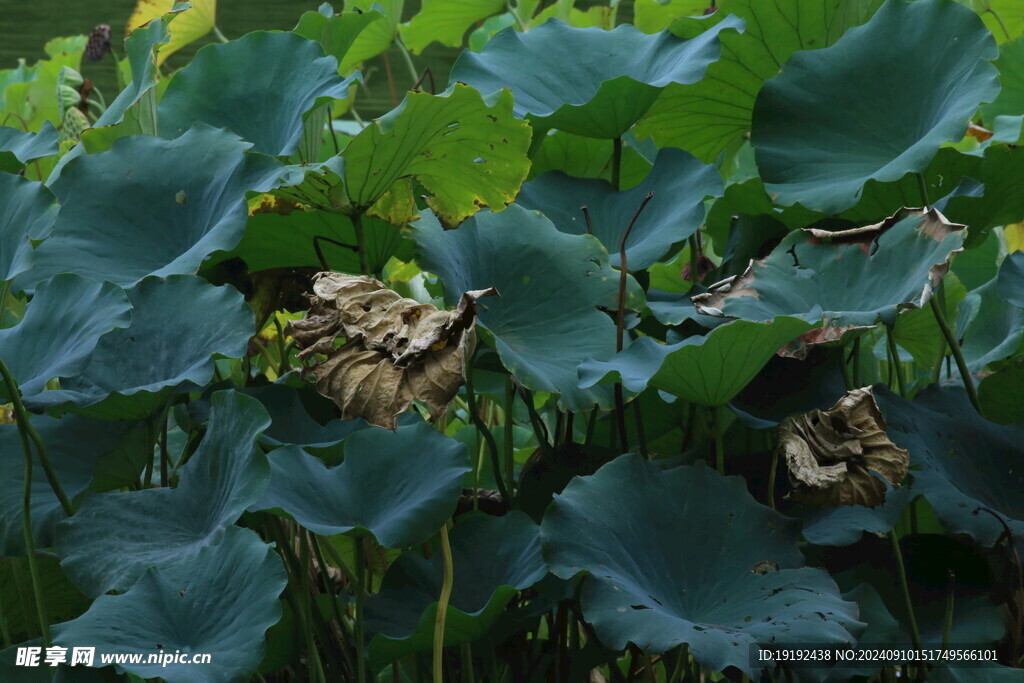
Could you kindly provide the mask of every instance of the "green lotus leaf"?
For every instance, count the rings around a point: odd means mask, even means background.
[[[394,432],[381,429],[363,429],[345,438],[345,462],[332,468],[297,447],[286,447],[270,452],[271,482],[251,510],[280,508],[307,529],[324,536],[346,533],[354,530],[371,532],[382,545],[397,548],[408,547],[429,538],[453,512],[462,489],[462,476],[470,470],[468,454],[464,446],[421,421],[403,425]]]
[[[1024,308],[1024,252],[1018,251],[1008,255],[1001,265],[997,282],[998,293],[1000,297],[1016,306]]]
[[[269,469],[265,457],[253,447],[256,438],[269,423],[266,412],[256,399],[234,392],[217,392],[213,397],[208,429],[198,449],[178,472],[179,482],[176,488],[157,488],[126,492],[100,493],[85,499],[74,516],[57,526],[57,546],[64,570],[80,590],[92,597],[111,590],[127,590],[151,567],[165,569],[194,563],[202,549],[215,543],[248,506],[258,500],[269,480]]]
[[[836,232],[809,229],[791,232],[765,259],[754,261],[742,276],[729,278],[709,287],[709,292],[693,297],[697,310],[703,313],[753,320],[767,320],[779,315],[790,315],[810,320],[824,319],[824,325],[816,336],[804,341],[809,345],[840,339],[847,331],[875,325],[880,321],[892,325],[900,311],[925,305],[946,271],[950,257],[961,250],[966,233],[966,226],[950,223],[937,211],[904,210],[876,225]]]
[[[406,47],[413,53],[421,53],[433,40],[450,47],[462,47],[463,36],[470,27],[491,16],[505,11],[507,7],[505,0],[478,0],[474,2],[466,2],[462,0],[426,0],[419,11],[406,23],[399,26],[399,32]]]
[[[0,281],[10,280],[15,276],[29,268],[33,257],[33,241],[38,241],[48,236],[54,223],[59,207],[54,196],[41,184],[19,176],[0,173],[0,204],[3,208],[0,214],[0,275]]]
[[[228,43],[210,45],[200,49],[189,65],[176,73],[161,100],[158,111],[160,135],[176,138],[199,121],[217,128],[226,128],[253,144],[254,151],[275,156],[295,153],[303,131],[303,114],[331,98],[345,99],[349,85],[359,78],[355,75],[343,80],[338,74],[336,58],[325,55],[319,43],[288,32],[253,32]]]
[[[354,226],[350,218],[335,212],[321,211],[294,211],[284,215],[273,213],[257,213],[249,218],[243,239],[233,250],[212,255],[208,264],[236,257],[244,260],[250,272],[283,267],[321,266],[316,247],[318,246],[331,270],[350,273],[360,273],[359,255],[356,250],[335,244],[324,239],[314,241],[318,236],[353,246],[357,244]],[[413,244],[402,237],[398,228],[378,218],[364,217],[362,223],[368,264],[372,272],[380,272],[393,255],[404,261],[411,260]]]
[[[706,166],[681,150],[667,149],[660,151],[651,172],[643,182],[628,191],[615,192],[610,184],[602,180],[578,179],[557,172],[545,174],[524,184],[516,203],[530,209],[541,210],[559,230],[571,234],[586,234],[589,230],[581,208],[587,206],[593,233],[609,251],[611,264],[620,268],[618,249],[621,238],[648,192],[654,195],[638,217],[626,242],[627,267],[631,270],[642,270],[654,264],[676,244],[684,241],[702,225],[705,214],[704,201],[707,196],[719,196],[722,191],[721,177],[713,166]]]
[[[339,64],[339,72],[344,75],[350,72],[355,63],[349,64],[347,58],[351,49],[362,32],[377,22],[385,22],[385,16],[378,11],[351,11],[335,14],[329,4],[324,3],[318,11],[308,11],[303,13],[292,32],[302,37],[317,41],[323,48],[327,55],[333,56]]]
[[[132,397],[127,401],[118,401],[120,419],[144,418],[157,408],[169,389],[183,384],[193,388],[207,384],[214,376],[213,356],[217,354],[231,358],[242,358],[246,353],[249,338],[256,332],[253,313],[237,290],[229,286],[216,287],[195,276],[178,275],[165,278],[147,278],[125,292],[133,308],[131,325],[106,334],[98,342],[87,366],[79,372],[62,379],[60,389],[47,391],[26,398],[27,406],[40,408],[71,403],[80,407],[87,407],[116,397]]]
[[[991,103],[981,107],[980,112],[984,124],[993,131],[995,140],[1013,143],[1018,142],[1021,135],[1021,127],[1024,120],[1024,37],[1019,37],[1013,41],[1001,45],[999,57],[995,62],[1000,74],[1001,89],[997,98]]]
[[[49,459],[66,495],[73,499],[85,492],[93,480],[100,458],[119,449],[130,425],[126,423],[105,423],[71,415],[60,420],[44,415],[32,417],[32,423],[46,446]],[[24,555],[22,521],[24,457],[16,425],[4,424],[0,426],[0,467],[7,475],[0,480],[0,555]],[[66,516],[47,479],[45,471],[38,459],[34,457],[32,481],[31,520],[36,547],[44,548],[53,546],[55,525]]]
[[[446,619],[444,643],[447,647],[476,640],[485,634],[517,591],[529,588],[548,574],[541,555],[539,527],[522,512],[514,511],[502,517],[475,515],[458,521],[450,535],[454,573],[453,587]],[[438,598],[443,578],[442,556],[438,551],[428,560],[416,552],[402,555],[385,573],[381,591],[366,602],[366,629],[372,635],[369,645],[370,664],[376,669],[406,654],[431,649]]]
[[[417,260],[424,269],[439,276],[444,284],[446,300],[452,306],[465,291],[495,287],[500,295],[478,306],[478,325],[492,334],[502,362],[527,388],[559,394],[559,406],[570,411],[588,410],[596,404],[607,407],[613,402],[610,387],[578,388],[577,368],[586,358],[610,359],[615,353],[615,323],[596,306],[614,307],[619,275],[608,266],[608,255],[594,237],[569,235],[558,231],[552,223],[541,215],[513,205],[501,213],[482,212],[455,230],[445,230],[430,216],[424,216],[410,228],[418,247]]]
[[[1000,424],[1015,422],[1024,422],[1024,392],[1019,391],[1019,387],[1024,385],[1024,356],[1018,356],[1004,366],[983,378],[978,386],[978,392],[983,414],[986,418]]]
[[[0,330],[0,355],[24,394],[31,395],[42,391],[49,380],[55,377],[75,375],[85,367],[100,337],[112,329],[127,326],[131,319],[130,304],[122,289],[108,282],[101,282],[69,274],[56,276],[39,284],[21,322],[14,327]],[[0,396],[7,396],[6,388],[0,387]]]
[[[529,118],[538,129],[556,128],[570,133],[597,138],[617,138],[627,131],[654,102],[662,88],[671,83],[695,83],[702,78],[709,65],[718,59],[720,51],[719,34],[725,31],[742,29],[743,21],[730,16],[691,40],[682,40],[666,32],[649,36],[629,25],[621,25],[610,31],[594,28],[573,28],[558,20],[551,20],[523,34],[509,28],[501,31],[488,42],[480,54],[464,51],[452,68],[450,83],[467,83],[483,93],[491,93],[507,87],[515,94],[515,115]]]
[[[861,505],[847,505],[838,507],[820,506],[808,506],[786,511],[788,515],[798,517],[803,523],[803,536],[809,542],[817,545],[840,546],[850,545],[861,540],[864,532],[877,535],[883,535],[891,531],[902,518],[903,513],[913,493],[910,487],[893,488],[886,483],[885,502],[873,508]]]
[[[997,145],[986,149],[980,164],[969,171],[968,175],[984,185],[984,196],[959,196],[951,198],[943,211],[951,220],[969,225],[974,239],[981,239],[993,227],[1019,222],[1024,218],[1024,194],[1018,190],[1024,182],[1024,147]]]
[[[962,352],[970,372],[979,372],[991,363],[1005,359],[1017,352],[1024,337],[1024,309],[1005,300],[999,290],[998,280],[994,279],[981,287],[971,292],[960,302],[955,334],[960,341]]]
[[[1019,545],[1024,538],[1024,500],[1019,494],[1024,488],[1024,428],[1020,425],[998,425],[983,418],[972,408],[963,389],[941,389],[933,385],[920,392],[911,403],[880,387],[875,388],[876,399],[888,425],[887,435],[899,446],[909,450],[914,474],[913,491],[927,498],[944,527],[952,533],[966,533],[983,545],[993,545],[1003,534],[1004,528],[998,518],[1008,523]],[[992,513],[974,513],[980,508],[988,508]]]
[[[409,179],[415,178],[431,195],[426,202],[445,223],[455,225],[484,205],[499,211],[513,200],[528,172],[529,125],[513,117],[511,94],[507,90],[486,99],[471,88],[458,84],[439,96],[410,92],[401,105],[359,133],[341,154],[320,165],[298,168],[296,174],[313,176],[295,187],[276,193],[319,208],[353,214],[368,211],[394,225],[405,225],[417,216]]]
[[[150,275],[192,274],[210,252],[232,249],[242,237],[247,217],[246,190],[263,191],[275,185],[281,166],[267,156],[244,154],[248,144],[226,132],[199,125],[172,141],[144,135],[121,138],[108,151],[79,157],[67,165],[51,188],[62,204],[52,236],[35,250],[35,266],[15,281],[26,288],[55,273],[73,272],[130,286]]]
[[[560,171],[569,176],[580,178],[601,178],[611,183],[614,154],[614,141],[574,135],[557,130],[551,130],[544,134],[543,140],[531,155],[530,180],[550,171]],[[650,171],[652,165],[632,146],[624,143],[620,163],[620,189],[629,189],[643,181]]]
[[[940,354],[947,350],[945,339],[930,307],[909,310],[898,316],[893,329],[893,336],[899,348],[905,349],[922,368],[932,368],[940,359]],[[966,289],[954,273],[948,273],[943,282],[944,292],[941,298],[945,305],[944,310],[945,318],[950,325],[954,325],[958,322],[959,306],[967,294]],[[886,342],[879,337],[883,350],[881,360],[888,360],[888,351],[884,348]]]
[[[980,103],[992,101],[999,90],[996,68],[989,62],[998,55],[995,41],[974,12],[949,0],[925,0],[918,2],[888,0],[866,25],[849,30],[832,47],[792,55],[779,75],[765,82],[754,105],[751,139],[757,163],[766,187],[780,205],[799,203],[813,209],[835,214],[855,204],[867,180],[896,181],[908,173],[923,172],[943,143],[960,140]],[[857,150],[856,154],[837,154],[835,150]],[[955,43],[957,50],[945,49]]]
[[[574,479],[546,512],[541,533],[545,559],[553,573],[566,579],[588,571],[581,598],[584,616],[604,644],[618,650],[631,642],[650,653],[661,653],[685,642],[700,664],[716,671],[732,665],[755,679],[760,671],[748,656],[748,646],[760,642],[789,643],[840,643],[852,641],[851,629],[858,627],[856,605],[843,600],[834,582],[823,570],[805,567],[798,545],[798,523],[754,501],[740,477],[720,477],[704,465],[665,470],[632,454],[620,457],[591,476]]]
[[[104,653],[142,653],[142,663],[126,663],[116,667],[142,678],[160,677],[169,683],[215,683],[247,679],[264,657],[264,632],[281,618],[280,596],[288,581],[279,556],[252,531],[231,526],[218,543],[200,548],[187,563],[149,569],[122,595],[100,595],[81,617],[52,627],[54,642],[65,647],[86,645],[96,647],[96,663]],[[163,653],[211,653],[210,663],[146,663],[150,654]]]
[[[675,344],[661,344],[650,337],[642,337],[609,361],[588,360],[579,366],[580,386],[586,388],[602,383],[621,382],[626,389],[636,392],[644,391],[648,385],[702,405],[722,406],[733,398],[749,383],[780,348],[815,328],[814,324],[793,317],[779,317],[767,323],[757,323],[740,320],[721,325],[704,336],[693,336]]]
[[[347,73],[361,63],[389,49],[398,33],[405,0],[344,0],[344,11],[371,13],[379,17],[371,23],[356,37],[341,63],[341,73]]]
[[[688,35],[689,29],[700,30],[693,24],[718,21],[721,14],[730,13],[744,20],[746,27],[742,34],[724,32],[721,37],[721,58],[709,66],[705,78],[691,85],[668,85],[638,124],[637,133],[643,137],[652,136],[659,146],[672,146],[684,149],[706,163],[710,163],[728,146],[749,130],[756,97],[764,82],[777,74],[791,54],[797,51],[823,48],[832,44],[849,29],[866,21],[880,4],[880,0],[828,0],[811,4],[800,0],[780,0],[767,4],[754,0],[723,0],[714,15],[697,21],[689,15],[699,14],[708,4],[699,2],[699,11],[680,11],[675,16],[684,17],[670,29],[677,34]]]
[[[33,160],[58,153],[59,138],[58,134],[52,123],[46,121],[38,133],[28,132],[5,126],[0,126],[0,171],[14,173]]]
[[[362,420],[341,420],[337,418],[338,410],[333,401],[324,397],[304,381],[300,387],[289,386],[286,376],[277,383],[261,386],[247,387],[243,392],[259,400],[271,416],[271,424],[260,437],[260,442],[272,445],[292,445],[304,447],[319,448],[337,445],[353,432],[368,425]]]

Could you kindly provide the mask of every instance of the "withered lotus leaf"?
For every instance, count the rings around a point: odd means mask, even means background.
[[[886,481],[897,487],[908,472],[909,452],[896,446],[887,436],[885,422],[875,402],[871,387],[851,390],[827,411],[814,410],[808,413],[788,418],[780,425],[779,452],[784,456],[793,490],[788,497],[799,502],[820,505],[859,505],[874,507],[885,501]]]
[[[425,403],[434,419],[440,417],[465,380],[464,360],[466,340],[475,323],[475,303],[479,298],[498,294],[494,288],[465,292],[454,311],[439,310],[434,306],[403,297],[374,278],[322,271],[315,276],[310,309],[303,320],[293,322],[291,328],[300,351],[298,357],[301,361],[314,360],[303,368],[302,377],[315,381],[317,390],[340,406],[343,419],[363,418],[370,424],[394,430],[397,417],[415,400]]]

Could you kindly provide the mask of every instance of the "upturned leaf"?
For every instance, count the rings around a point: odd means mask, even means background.
[[[796,53],[783,65],[780,73],[762,86],[754,106],[751,139],[761,176],[769,193],[783,206],[798,202],[811,209],[836,213],[855,205],[867,180],[896,181],[908,173],[923,172],[944,142],[961,140],[980,103],[993,101],[999,89],[996,69],[990,62],[999,52],[990,34],[974,11],[949,0],[924,0],[920,2],[889,0],[864,26],[849,30],[830,48]],[[836,153],[854,149],[857,153]]]
[[[33,242],[47,237],[52,229],[59,208],[53,194],[41,184],[12,174],[0,173],[0,204],[3,208],[0,214],[0,281],[7,281],[30,267],[33,257]]]
[[[760,670],[748,655],[748,646],[755,643],[848,642],[859,627],[856,605],[843,600],[834,582],[823,570],[806,567],[798,546],[799,524],[754,501],[739,477],[721,477],[705,466],[664,469],[635,455],[626,455],[601,468],[594,476],[574,478],[546,512],[541,533],[545,559],[552,573],[566,579],[587,571],[581,597],[584,616],[607,646],[620,650],[631,642],[648,653],[661,653],[685,642],[699,663],[716,671],[732,665],[755,679]]]

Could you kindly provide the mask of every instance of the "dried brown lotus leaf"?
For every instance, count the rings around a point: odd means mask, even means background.
[[[909,452],[893,444],[886,435],[886,425],[869,388],[851,390],[828,411],[815,410],[805,414],[789,418],[780,425],[779,453],[784,457],[793,489],[789,496],[793,500],[809,504],[839,506],[846,505],[860,505],[874,507],[885,501],[886,481],[897,487],[908,472]]]
[[[456,310],[448,311],[402,297],[372,277],[323,272],[315,276],[310,308],[304,319],[291,324],[301,360],[314,360],[301,371],[304,378],[313,380],[318,391],[333,400],[340,408],[344,419],[362,418],[371,424],[391,429],[397,428],[396,418],[415,400],[426,404],[433,418],[441,416],[465,380],[464,368],[465,346],[475,322],[475,303],[478,298],[498,294],[493,288],[463,293]]]

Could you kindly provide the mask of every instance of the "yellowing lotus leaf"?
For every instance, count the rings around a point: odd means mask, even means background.
[[[800,502],[831,506],[856,505],[874,507],[885,501],[886,481],[897,487],[908,472],[909,452],[896,446],[887,436],[885,422],[876,404],[870,388],[850,390],[828,411],[817,410],[789,418],[780,425],[779,452],[785,459],[793,489],[789,497]]]
[[[315,277],[310,309],[304,319],[290,324],[302,359],[315,361],[302,370],[303,378],[314,380],[318,391],[331,399],[341,408],[343,419],[363,418],[371,424],[395,430],[397,417],[415,400],[426,404],[433,419],[441,416],[465,380],[464,362],[466,342],[475,323],[475,302],[479,298],[498,294],[494,288],[465,292],[454,311],[447,311],[403,297],[371,277],[322,272]]]
[[[157,63],[161,64],[172,54],[187,45],[204,36],[214,28],[216,19],[216,0],[189,0],[190,7],[186,8],[177,15],[170,27],[170,41],[157,52]],[[126,35],[156,18],[173,11],[176,5],[182,4],[174,0],[139,0],[127,23]]]

